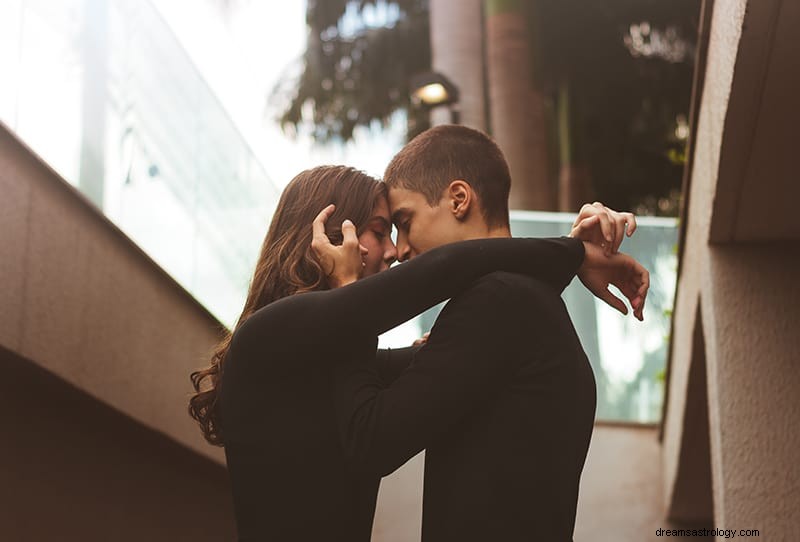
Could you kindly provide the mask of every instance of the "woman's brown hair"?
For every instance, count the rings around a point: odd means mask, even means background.
[[[196,393],[189,399],[189,413],[200,425],[203,435],[209,443],[222,446],[224,442],[217,410],[217,404],[226,356],[235,330],[257,310],[283,297],[311,291],[329,289],[327,279],[311,249],[312,221],[321,210],[332,203],[337,207],[327,222],[326,233],[333,244],[342,244],[341,223],[348,218],[356,225],[358,235],[372,215],[373,208],[378,198],[386,196],[386,188],[382,183],[362,172],[346,166],[321,166],[299,173],[286,187],[281,196],[264,240],[242,312],[233,330],[227,331],[213,352],[210,365],[189,375]]]

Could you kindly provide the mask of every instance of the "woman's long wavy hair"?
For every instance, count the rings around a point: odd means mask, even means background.
[[[329,288],[327,279],[311,249],[312,223],[317,214],[329,204],[336,204],[336,209],[327,222],[326,233],[333,244],[342,244],[341,223],[348,218],[356,225],[358,235],[366,225],[379,198],[387,196],[384,184],[362,172],[346,166],[321,166],[299,173],[284,189],[265,238],[242,312],[234,329],[226,333],[213,351],[210,366],[193,372],[190,376],[195,392],[189,401],[189,413],[199,424],[206,440],[212,444],[222,446],[224,442],[217,410],[217,405],[226,356],[231,343],[233,331],[257,310],[281,298],[291,295]]]

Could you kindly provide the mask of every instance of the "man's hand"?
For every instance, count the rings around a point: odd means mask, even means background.
[[[332,288],[343,286],[356,281],[361,277],[365,263],[362,258],[369,252],[366,248],[360,245],[356,233],[356,228],[350,220],[345,220],[342,225],[343,242],[341,246],[336,246],[331,243],[325,232],[325,225],[328,219],[335,209],[335,205],[331,204],[320,212],[312,223],[313,234],[311,246]]]
[[[578,276],[584,286],[596,296],[623,314],[628,312],[624,302],[609,291],[607,287],[611,284],[618,288],[629,301],[633,310],[634,316],[642,322],[644,305],[650,282],[649,273],[641,264],[627,254],[618,253],[607,256],[603,253],[603,249],[596,245],[584,241],[585,251],[584,261],[578,272]]]
[[[592,204],[585,204],[581,209],[572,227],[569,237],[579,238],[583,241],[592,243],[603,248],[607,256],[618,252],[620,246],[626,234],[629,238],[637,228],[635,216],[628,212],[618,212],[606,207],[598,201]]]

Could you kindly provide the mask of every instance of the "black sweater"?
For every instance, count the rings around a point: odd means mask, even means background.
[[[440,247],[392,269],[339,289],[307,293],[283,298],[255,312],[234,333],[220,388],[220,416],[240,540],[320,541],[369,541],[380,470],[348,464],[341,447],[334,398],[333,367],[354,367],[353,361],[370,358],[369,384],[378,390],[408,362],[409,351],[379,354],[380,365],[374,363],[376,336],[430,307],[469,288],[480,277],[497,270],[534,274],[549,285],[555,297],[567,285],[583,260],[583,245],[579,240],[561,239],[480,239]]]
[[[559,294],[538,279],[498,271],[486,276],[448,303],[435,323],[426,345],[416,352],[409,367],[387,387],[370,362],[354,362],[335,370],[336,401],[345,452],[351,465],[364,474],[388,474],[421,450],[426,448],[422,538],[424,542],[542,541],[561,542],[572,540],[580,478],[593,427],[596,394],[594,376]]]

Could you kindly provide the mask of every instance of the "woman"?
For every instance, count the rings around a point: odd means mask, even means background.
[[[369,540],[379,480],[349,471],[341,450],[331,398],[330,369],[374,346],[376,336],[441,301],[459,293],[484,274],[498,270],[533,274],[560,290],[571,280],[583,259],[584,245],[576,239],[481,239],[440,247],[384,273],[397,255],[389,235],[391,229],[384,185],[353,168],[326,166],[301,172],[284,190],[264,242],[245,305],[234,331],[219,344],[209,368],[191,374],[196,393],[188,408],[209,442],[225,446],[240,540],[313,540],[350,541]],[[353,258],[323,259],[324,267],[314,254],[311,224],[318,211],[332,202],[319,216],[329,225],[343,223],[342,229],[326,225],[327,238],[343,252],[352,251]],[[409,350],[379,352],[375,360],[388,380],[409,362]],[[366,278],[344,288],[335,288],[357,275]],[[587,224],[599,224],[595,216]]]

